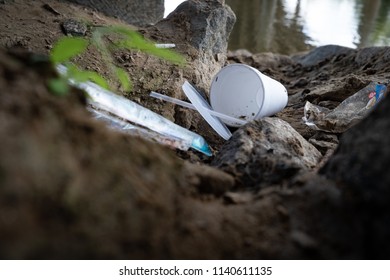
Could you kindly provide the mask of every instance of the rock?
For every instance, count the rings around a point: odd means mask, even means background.
[[[263,71],[269,68],[273,69],[277,69],[279,67],[285,67],[285,66],[294,64],[294,62],[289,56],[277,54],[269,53],[258,53],[260,54],[255,54],[252,56],[253,62],[252,61],[252,66],[259,69],[261,71]]]
[[[228,58],[229,62],[234,63],[242,63],[247,64],[262,71],[266,71],[270,69],[276,70],[280,67],[284,67],[292,65],[295,63],[289,56],[285,55],[270,53],[271,52],[252,54],[247,50],[243,49],[233,51],[228,51]]]
[[[61,25],[61,26],[63,30],[66,35],[81,36],[85,36],[85,35],[87,31],[87,26],[83,23],[73,19],[66,19]]]
[[[228,5],[224,5],[223,1],[213,0],[200,1],[198,0],[190,0],[182,3],[165,19],[161,21],[153,27],[148,28],[149,33],[153,32],[153,36],[159,40],[172,41],[178,41],[179,49],[187,52],[190,59],[186,60],[189,62],[188,69],[191,69],[190,75],[187,79],[207,94],[211,84],[212,79],[226,62],[228,41],[230,33],[236,20],[235,15]]]
[[[307,170],[315,167],[321,158],[320,152],[308,142],[286,122],[277,118],[266,118],[252,122],[236,131],[231,138],[222,148],[211,164],[235,176],[239,186],[245,188],[250,188],[273,184],[277,184],[295,175],[298,171],[303,169]]]
[[[390,140],[385,133],[390,127],[390,121],[388,117],[388,113],[390,109],[390,99],[386,97],[368,117],[342,135],[339,146],[335,154],[322,170],[322,173],[349,186],[349,191],[357,195],[366,202],[377,203],[382,206],[386,205],[385,200],[390,196],[390,177],[388,172],[384,172],[384,168],[390,163]]]
[[[373,64],[377,63],[377,60],[382,60],[385,58],[386,61],[386,56],[384,56],[384,54],[388,49],[388,47],[368,47],[358,50],[358,51],[355,57],[355,62],[360,66],[369,64]],[[388,56],[387,59],[388,61]]]
[[[369,47],[367,48],[359,49],[353,61],[356,65],[356,68],[362,70],[365,74],[370,75],[376,75],[381,73],[385,73],[389,71],[390,52],[388,47]],[[388,76],[384,79],[388,80]]]
[[[365,249],[369,258],[379,258],[387,256],[390,252],[390,245],[387,238],[390,234],[390,226],[388,222],[390,219],[390,206],[389,202],[390,196],[390,174],[387,170],[390,163],[390,138],[386,135],[390,128],[390,120],[387,115],[390,110],[390,99],[386,97],[368,117],[342,135],[339,146],[334,155],[321,170],[321,173],[326,175],[330,179],[334,180],[339,183],[343,190],[346,205],[354,209],[356,218],[359,222],[368,242]]]
[[[319,131],[309,139],[309,142],[314,146],[324,155],[330,150],[332,151],[336,149],[339,143],[337,135]]]
[[[304,99],[314,103],[318,103],[322,101],[334,101],[341,102],[350,96],[351,96],[369,84],[369,80],[364,79],[360,76],[358,76],[351,74],[341,78],[336,78],[329,81],[326,85],[322,84],[310,90],[308,93],[304,94]]]
[[[346,207],[341,190],[333,180],[329,180],[315,173],[306,173],[303,185],[292,185],[289,189],[292,193],[288,198],[285,194],[282,204],[286,209],[289,214],[289,220],[288,228],[290,232],[289,237],[296,246],[307,253],[307,258],[320,259],[364,259],[367,257],[363,249],[364,239],[362,232],[359,228],[359,218],[356,214],[355,210]]]
[[[322,64],[332,59],[337,56],[349,54],[355,52],[353,49],[336,45],[326,45],[319,47],[315,48],[311,51],[304,55],[301,55],[293,57],[293,58],[296,62],[301,64],[304,67],[311,67],[317,65]]]
[[[302,78],[298,79],[298,80],[294,82],[292,86],[295,87],[304,87],[308,85],[309,83],[309,81],[305,78]]]
[[[61,0],[79,4],[96,10],[105,14],[109,16],[120,18],[128,23],[138,26],[142,26],[146,25],[153,24],[162,19],[164,14],[164,0],[133,0],[131,1],[125,0]]]
[[[201,51],[209,52],[211,50],[212,54],[215,55],[222,53],[226,54],[229,35],[234,25],[236,18],[232,10],[226,5],[217,0],[208,0],[204,1],[194,0],[186,1],[179,5],[174,12],[170,14],[164,22],[169,23],[173,23],[184,22],[188,24],[186,32],[190,37],[190,41],[192,46]],[[172,31],[177,32],[177,30]]]

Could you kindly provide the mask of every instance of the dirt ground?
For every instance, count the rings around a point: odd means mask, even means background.
[[[11,0],[0,3],[0,104],[0,258],[121,259],[255,259],[364,258],[364,234],[354,216],[353,210],[343,204],[341,190],[335,183],[316,174],[315,170],[300,174],[291,181],[256,190],[235,190],[233,177],[208,165],[212,159],[195,152],[180,152],[143,140],[109,130],[105,125],[92,119],[85,107],[86,101],[82,93],[75,90],[65,97],[56,97],[47,89],[47,83],[55,74],[48,61],[38,54],[47,55],[57,39],[64,35],[61,24],[66,19],[76,19],[97,25],[119,24],[119,21],[85,8],[52,0],[23,1]],[[369,80],[388,80],[388,64],[381,64],[380,54],[376,57],[377,63],[367,62],[356,68],[356,51],[349,55],[338,56],[310,67],[299,65],[291,57],[266,54],[247,56],[230,53],[228,61],[246,63],[279,80],[286,85],[290,95],[289,106],[277,116],[290,123],[306,140],[316,134],[301,122],[306,93],[315,92],[331,82],[333,87],[350,85],[347,95],[351,95]],[[182,98],[183,94],[177,89],[183,78],[192,79],[191,69],[180,69],[168,62],[135,51],[114,54],[117,63],[131,75],[134,86],[132,92],[124,92],[119,89],[119,93],[204,136],[214,152],[218,152],[223,142],[196,113],[151,99],[148,95],[151,90]],[[92,48],[76,62],[85,68],[96,70],[107,77],[112,85],[116,86],[115,81],[109,78],[106,66],[102,64],[96,51]],[[156,35],[156,30],[146,28],[141,31],[145,36],[158,41],[174,39]],[[193,51],[185,41],[178,41],[178,51],[190,59]],[[342,100],[325,99],[308,94],[314,103],[326,102],[331,108]]]

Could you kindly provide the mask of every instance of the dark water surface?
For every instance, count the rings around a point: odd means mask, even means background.
[[[230,38],[229,46],[230,50],[244,48],[256,53],[267,51],[289,54],[309,49],[314,46],[319,46],[327,44],[335,44],[354,48],[358,47],[390,45],[390,0],[226,0],[227,4],[233,9],[237,17],[237,21]],[[166,13],[183,0],[166,0]]]

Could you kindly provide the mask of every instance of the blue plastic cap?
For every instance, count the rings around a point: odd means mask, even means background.
[[[208,156],[212,156],[212,153],[209,147],[209,146],[203,137],[200,136],[200,137],[194,139],[191,146],[194,149]]]

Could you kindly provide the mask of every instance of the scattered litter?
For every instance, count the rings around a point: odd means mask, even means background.
[[[250,121],[273,115],[284,109],[288,101],[288,96],[286,88],[279,82],[263,74],[253,67],[243,64],[232,64],[221,69],[213,79],[210,90],[210,98],[211,106],[189,82],[185,81],[182,88],[191,103],[186,102],[154,92],[150,94],[153,97],[168,101],[187,108],[196,109],[217,133],[226,140],[230,139],[232,135],[230,131],[226,126],[239,127],[244,125]]]
[[[176,145],[185,150],[192,148],[201,152],[208,156],[212,155],[211,151],[207,143],[203,137],[195,133],[175,124],[169,120],[155,113],[144,107],[121,96],[115,94],[101,87],[94,83],[90,82],[77,83],[73,81],[69,82],[79,88],[84,90],[88,93],[89,97],[88,101],[93,107],[99,110],[116,116],[130,122],[135,125],[139,126],[143,129],[147,129],[156,132],[166,139],[171,139],[171,143],[177,143],[180,138],[180,145]],[[65,66],[59,65],[57,68],[60,74],[65,74],[67,70]]]
[[[192,109],[196,109],[219,135],[226,140],[230,139],[232,135],[230,131],[226,126],[220,119],[227,120],[236,123],[241,126],[248,122],[214,111],[209,104],[195,88],[187,81],[185,81],[182,87],[186,95],[191,102],[191,103],[186,102],[170,97],[154,92],[150,94],[153,97],[161,99],[166,101],[171,102],[184,107]]]
[[[315,105],[307,101],[304,108],[304,117],[302,118],[305,124],[314,129],[334,133],[343,133],[362,119],[386,96],[387,86],[385,85],[372,82],[367,86],[345,100],[341,103],[333,110]]]

